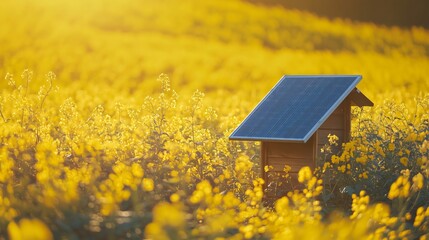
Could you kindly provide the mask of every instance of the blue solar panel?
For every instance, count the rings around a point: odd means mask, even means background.
[[[306,142],[317,129],[341,103],[355,87],[362,77],[358,75],[316,75],[314,76],[284,76],[255,108],[230,136],[230,139],[237,140],[256,140],[279,141]]]

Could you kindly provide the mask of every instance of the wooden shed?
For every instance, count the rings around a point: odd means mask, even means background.
[[[309,166],[313,169],[317,164],[317,160],[320,155],[320,150],[328,140],[328,134],[336,135],[339,139],[339,146],[350,139],[351,111],[351,106],[373,106],[372,102],[356,88],[362,77],[358,75],[285,75],[280,80],[236,129],[230,136],[231,140],[261,141],[261,158],[262,176],[267,184],[274,181],[271,177],[273,172],[281,173],[286,165],[291,166],[290,174],[293,180],[302,166]],[[273,167],[269,176],[263,169],[267,164]]]

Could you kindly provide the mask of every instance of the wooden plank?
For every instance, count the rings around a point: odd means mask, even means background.
[[[269,158],[268,161],[268,165],[272,166],[273,167],[272,171],[283,171],[285,165],[289,165],[292,169],[291,168],[291,172],[298,172],[301,168],[305,166],[309,166],[314,169],[314,166],[313,161],[310,157],[310,159],[305,159],[301,158],[301,159],[281,158]]]
[[[344,115],[342,114],[334,114],[336,115],[331,115],[321,126],[319,129],[344,129]]]
[[[306,143],[290,143],[272,142],[268,143],[268,153],[267,153],[269,157],[272,156],[282,156],[295,158],[311,156],[313,143],[312,144],[313,140],[311,137],[310,140]]]
[[[345,110],[344,105],[345,107],[344,102],[342,103],[337,107],[332,114],[333,115],[343,115]]]
[[[314,136],[308,142],[304,144],[300,143],[284,143],[272,142],[268,143],[267,150],[267,164],[274,167],[274,171],[283,171],[285,165],[291,166],[293,171],[299,171],[300,168],[304,166],[309,166],[314,168],[314,155],[313,148]]]

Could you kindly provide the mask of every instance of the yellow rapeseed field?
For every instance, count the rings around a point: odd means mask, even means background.
[[[0,5],[0,168],[0,239],[414,239],[429,238],[429,31],[421,28],[399,29],[341,20],[329,20],[306,13],[282,8],[256,5],[244,1],[150,0],[37,0],[1,0]],[[275,202],[264,198],[265,184],[260,177],[259,144],[251,142],[230,142],[227,137],[283,74],[360,74],[364,78],[358,87],[376,104],[370,109],[353,109],[352,140],[342,146],[342,152],[332,152],[330,145],[322,149],[325,154],[318,169],[302,168],[297,179],[305,187],[285,194]],[[286,165],[285,174],[277,177],[279,189],[291,182]],[[329,142],[335,146],[337,138],[330,136]]]

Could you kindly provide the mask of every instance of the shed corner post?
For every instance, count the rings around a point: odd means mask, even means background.
[[[350,141],[351,139],[351,107],[352,103],[350,97],[346,98],[346,102],[344,114],[344,138],[343,142],[345,143]]]
[[[267,156],[267,147],[268,147],[266,142],[262,141],[261,142],[260,154],[261,158],[261,176],[264,181],[264,187],[268,186],[268,177],[266,172],[265,171],[265,166],[266,166],[268,161]]]
[[[317,130],[313,136],[314,140],[313,141],[313,161],[314,166],[312,170],[314,171],[314,170],[319,164],[319,155],[320,149],[318,149],[319,143],[319,130]]]

